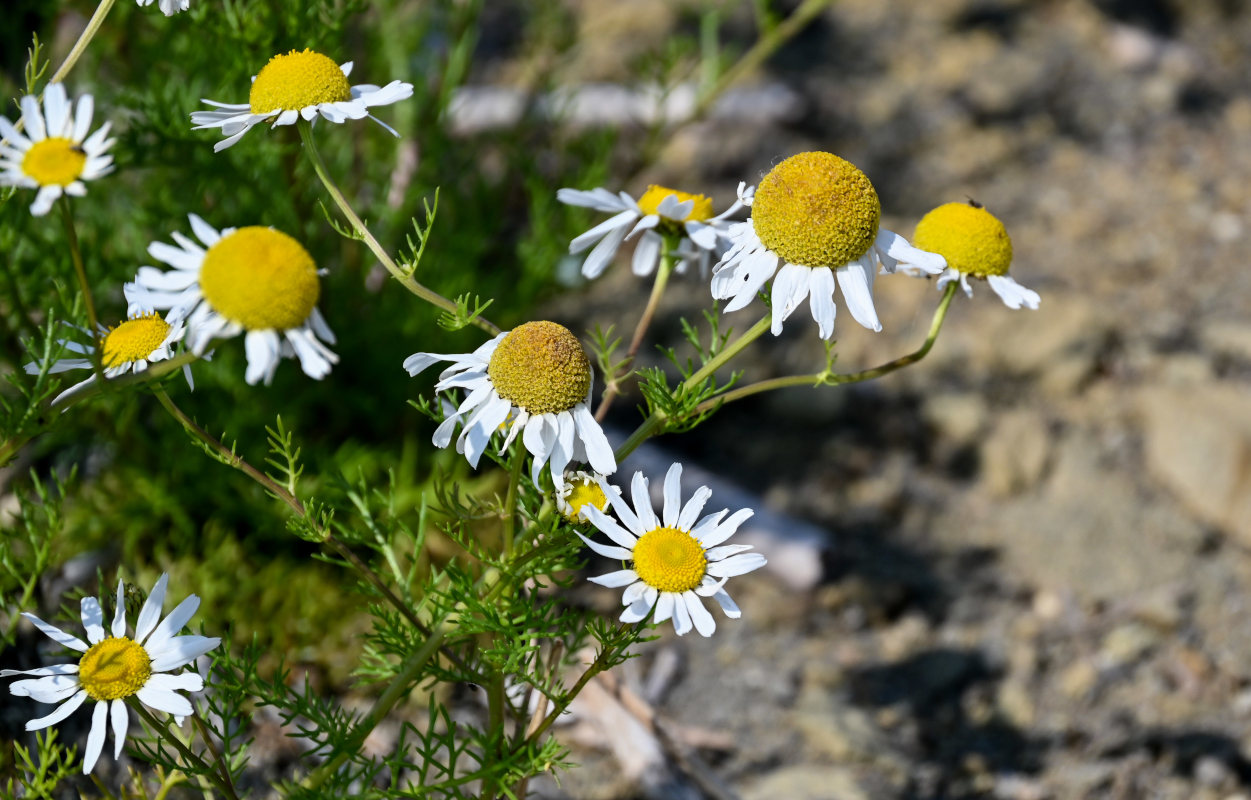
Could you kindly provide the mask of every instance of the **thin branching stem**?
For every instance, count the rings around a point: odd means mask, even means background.
[[[612,404],[621,391],[621,382],[629,373],[657,309],[666,287],[674,265],[673,251],[678,243],[674,235],[666,234],[663,241],[661,256],[648,302],[637,324],[627,353],[620,365],[620,374],[608,376],[609,384],[595,416],[596,422],[603,422]]]
[[[315,144],[310,123],[302,120],[297,125],[307,154],[318,177],[340,210],[360,237],[392,276],[409,291],[421,299],[453,314],[459,313],[456,303],[416,281],[409,272],[399,267],[352,208],[331,176]],[[475,325],[493,335],[500,333],[500,328],[481,316],[474,316],[471,320]]]
[[[126,700],[128,706],[133,710],[154,730],[163,734],[163,738],[173,744],[188,764],[204,771],[211,782],[228,797],[234,800],[240,800],[229,777],[229,773],[224,764],[218,764],[222,769],[221,773],[194,753],[175,735],[169,731],[168,722],[159,720],[150,713],[133,695]]]

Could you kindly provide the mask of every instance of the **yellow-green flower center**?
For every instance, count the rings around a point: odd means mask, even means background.
[[[104,701],[125,698],[135,694],[146,684],[152,673],[150,657],[144,648],[134,640],[126,637],[109,637],[90,648],[80,660],[78,677],[81,685],[89,697],[98,701]]]
[[[694,201],[692,211],[677,222],[694,221],[706,221],[713,216],[712,199],[702,194],[690,194],[654,184],[650,186],[638,201],[639,208],[647,215],[655,215],[659,213],[659,205],[670,195],[676,196],[678,202]]]
[[[297,110],[324,103],[351,100],[350,84],[339,65],[325,55],[306,49],[300,52],[293,50],[286,54],[274,55],[252,83],[249,100],[252,113],[260,114],[283,110]]]
[[[498,395],[531,414],[557,413],[571,409],[585,400],[591,384],[590,364],[580,343],[569,330],[558,324],[546,320],[521,324],[501,340],[488,362],[488,375]]]
[[[590,505],[602,511],[606,509],[608,502],[607,498],[603,490],[593,478],[588,476],[578,476],[568,482],[567,495],[563,497],[564,508],[562,512],[566,518],[572,521],[580,521],[583,507]]]
[[[56,185],[65,186],[77,180],[82,174],[86,161],[86,154],[78,144],[72,140],[61,137],[50,137],[33,143],[23,157],[21,168],[23,173],[43,186]]]
[[[1002,222],[979,205],[960,203],[948,203],[931,210],[918,223],[912,243],[917,248],[942,255],[949,266],[959,272],[981,277],[1006,274],[1010,268],[1013,252],[1011,240]]]
[[[806,152],[788,158],[773,168],[757,186],[752,209],[752,221],[756,233],[763,245],[790,263],[812,267],[841,267],[865,255],[877,236],[881,214],[879,197],[867,176],[852,164],[830,153]]]
[[[706,572],[707,561],[704,549],[689,532],[673,528],[663,527],[651,530],[642,536],[634,546],[633,553],[634,568],[643,582],[659,591],[679,593],[694,589],[699,586]]]
[[[155,312],[132,317],[109,330],[104,337],[102,345],[102,362],[105,367],[113,367],[147,358],[160,347],[169,333],[170,325]]]
[[[320,286],[314,261],[307,251],[292,237],[267,227],[251,226],[242,228],[222,238],[208,250],[202,263],[199,280],[203,295],[212,308],[228,320],[238,323],[248,330],[283,330],[300,327],[307,321],[319,297]]]

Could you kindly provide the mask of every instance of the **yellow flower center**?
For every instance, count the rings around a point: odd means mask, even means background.
[[[571,409],[585,400],[591,384],[590,364],[579,341],[569,330],[558,324],[546,320],[521,324],[502,339],[489,360],[488,375],[497,393],[516,406],[533,414],[556,413]]]
[[[23,173],[43,186],[56,185],[65,186],[77,180],[82,174],[86,161],[86,154],[78,144],[69,139],[61,137],[49,137],[32,144],[23,157],[21,168]]]
[[[307,251],[292,237],[267,227],[252,226],[242,228],[222,238],[208,250],[202,263],[199,280],[203,295],[212,308],[224,317],[250,330],[283,330],[300,327],[306,322],[319,297],[320,286],[314,261]]]
[[[959,272],[981,277],[1006,274],[1010,268],[1013,252],[1011,240],[1002,222],[979,205],[959,203],[948,203],[931,210],[918,223],[912,242],[915,247],[944,256],[949,266]]]
[[[867,176],[852,164],[834,155],[823,152],[808,152],[795,155],[781,162],[766,175],[757,188],[752,209],[752,220],[756,234],[766,247],[790,263],[804,266],[838,268],[863,256],[873,244],[878,232],[881,214],[879,197]]]
[[[102,347],[102,362],[105,367],[113,367],[147,358],[162,345],[169,333],[170,325],[156,312],[132,317],[109,330],[104,337]]]
[[[111,700],[128,697],[135,694],[145,685],[152,673],[150,657],[144,648],[134,640],[126,637],[109,637],[91,647],[79,661],[79,681],[88,696],[97,701]]]
[[[252,113],[261,114],[283,110],[297,110],[324,103],[351,100],[350,84],[339,65],[325,55],[306,49],[301,52],[293,51],[273,56],[257,76],[252,85],[249,99]]]
[[[608,502],[606,495],[595,480],[589,476],[578,476],[568,482],[568,494],[563,498],[564,508],[563,513],[566,518],[572,521],[580,521],[583,507],[589,505],[602,511],[606,509]]]
[[[692,211],[678,222],[709,220],[713,216],[712,199],[702,194],[690,194],[654,184],[650,186],[638,201],[639,208],[647,215],[657,215],[660,203],[668,196],[675,195],[679,203],[694,200]]]
[[[650,531],[643,535],[634,546],[633,553],[634,568],[642,581],[660,591],[679,593],[694,589],[699,586],[706,572],[707,561],[703,547],[689,532],[669,527],[662,527]]]

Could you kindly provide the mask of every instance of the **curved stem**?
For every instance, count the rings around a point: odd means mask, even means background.
[[[103,24],[105,18],[116,0],[101,0],[87,25],[65,59],[52,76],[49,82],[54,83],[62,81],[63,79],[75,65],[87,46]]]
[[[351,207],[331,176],[315,144],[310,123],[301,119],[297,125],[308,156],[318,177],[336,204],[360,237],[392,276],[413,294],[437,307],[454,314],[459,312],[457,304],[413,279],[410,273],[398,266]],[[472,319],[472,323],[493,335],[498,334],[501,328],[479,316]]]
[[[91,359],[98,381],[105,381],[101,364],[102,357],[100,335],[101,328],[98,319],[92,293],[88,282],[70,207],[68,196],[62,194],[59,203],[70,251],[71,259],[87,313],[90,334],[96,346],[93,350]]]
[[[126,700],[126,704],[154,729],[163,733],[166,740],[172,743],[187,762],[204,771],[212,783],[228,797],[234,800],[240,800],[230,780],[228,771],[223,768],[222,774],[194,753],[176,736],[169,732],[168,722],[163,722],[154,717],[133,695]]]
[[[602,422],[613,402],[620,393],[620,380],[627,375],[640,348],[668,282],[674,263],[672,251],[678,246],[674,236],[667,234],[664,238],[660,260],[648,302],[637,324],[627,353],[619,368],[622,374],[620,378],[614,376],[607,387],[603,398],[595,415],[596,422]]]
[[[718,369],[737,355],[771,327],[771,314],[766,314],[761,320],[715,355],[697,371],[682,383],[678,391],[679,396],[700,385]],[[667,413],[657,410],[652,412],[617,450],[614,454],[617,462],[621,461],[644,441],[654,435],[663,425],[667,418]]]

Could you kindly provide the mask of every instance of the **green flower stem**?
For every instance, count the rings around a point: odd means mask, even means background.
[[[595,416],[596,422],[603,422],[612,403],[620,393],[620,383],[627,375],[640,348],[666,287],[674,265],[673,251],[678,245],[678,237],[671,234],[664,234],[661,256],[648,302],[636,326],[630,346],[624,359],[619,366],[621,375],[605,376],[609,382],[602,400]]]
[[[229,778],[229,771],[225,768],[225,764],[219,763],[220,772],[191,751],[177,736],[170,732],[168,722],[159,720],[150,713],[135,697],[126,698],[127,705],[139,715],[152,729],[161,733],[165,739],[174,745],[186,762],[205,772],[210,781],[225,795],[233,800],[240,800]]]
[[[926,340],[916,351],[871,369],[853,373],[834,373],[827,370],[819,373],[789,376],[766,380],[735,389],[705,401],[696,407],[695,413],[704,413],[720,405],[772,390],[797,386],[843,385],[860,382],[880,377],[920,361],[930,352],[940,332],[953,297],[958,287],[957,282],[952,282],[947,287],[934,314]]]
[[[116,0],[101,0],[87,25],[63,62],[54,73],[49,82],[54,83],[62,81],[75,65],[90,42],[102,25],[107,15],[114,4]]]
[[[198,425],[177,406],[163,389],[156,387],[153,391],[161,405],[183,426],[186,431],[214,451],[224,463],[239,470],[258,483],[269,493],[286,504],[298,515],[310,523],[316,525],[304,505],[293,493],[253,466]],[[329,529],[321,528],[322,541],[369,581],[379,593],[383,597],[404,616],[410,624],[424,636],[431,637],[431,631],[416,615],[410,606],[397,596],[375,571],[371,568]],[[444,655],[461,669],[471,672],[457,655],[445,650]]]
[[[680,386],[679,392],[684,393],[700,385],[719,368],[736,356],[771,327],[771,315],[767,314],[750,329],[728,345],[714,356]],[[658,410],[653,412],[616,451],[614,455],[617,462],[621,461],[642,443],[659,431],[667,420],[667,414]]]
[[[400,268],[381,245],[349,204],[332,178],[316,146],[309,121],[300,120],[297,125],[308,156],[318,177],[336,204],[360,237],[384,266],[398,282],[416,296],[444,310],[454,314],[458,312],[457,304],[430,289],[413,279],[410,273]],[[499,327],[479,316],[472,319],[474,324],[493,335],[500,333]]]
[[[62,195],[59,203],[73,265],[83,298],[88,320],[90,335],[97,346],[93,349],[91,360],[98,380],[102,382],[105,380],[102,367],[102,348],[100,338],[100,327],[90,286],[88,282],[70,207],[68,196]]]
[[[527,738],[527,743],[535,743],[555,722],[564,712],[572,701],[584,688],[590,680],[605,670],[608,654],[608,650],[602,650],[589,667],[585,670],[571,689],[566,692],[559,701],[554,702],[552,710],[530,733]]]

